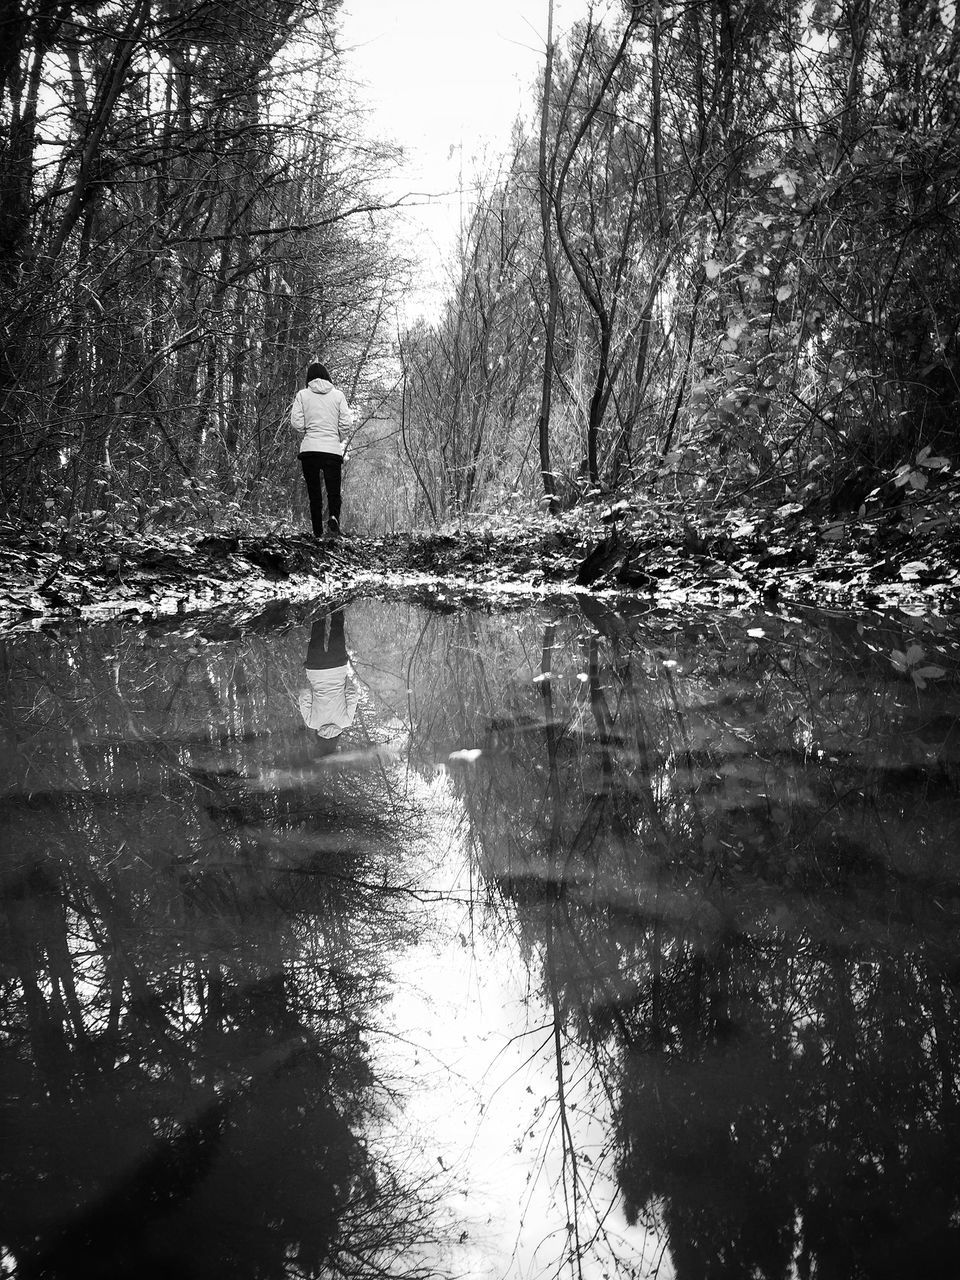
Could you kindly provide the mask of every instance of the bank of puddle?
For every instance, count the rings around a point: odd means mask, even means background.
[[[957,1145],[960,772],[958,632],[934,618],[636,608],[584,597],[492,610],[400,599],[294,603],[251,629],[197,620],[69,626],[3,641],[2,936],[0,995],[0,1275],[221,1276],[635,1277],[941,1274],[960,1251]]]

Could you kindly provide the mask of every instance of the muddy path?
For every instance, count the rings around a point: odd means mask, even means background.
[[[271,533],[260,536],[186,529],[131,535],[87,532],[60,534],[0,529],[0,631],[36,626],[60,617],[93,619],[127,613],[148,616],[227,607],[255,611],[271,600],[413,590],[436,594],[493,597],[559,593],[573,589],[700,604],[761,600],[767,605],[796,603],[850,609],[903,609],[911,613],[955,614],[960,606],[960,536],[955,529],[927,541],[873,524],[824,524],[773,515],[757,519],[733,519],[712,527],[641,528],[610,509],[584,521],[541,521],[499,528],[490,525],[456,532],[399,534],[373,539],[350,538],[320,543],[307,535]]]

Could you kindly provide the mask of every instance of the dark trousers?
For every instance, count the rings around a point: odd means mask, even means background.
[[[344,614],[342,609],[336,609],[329,615],[314,622],[312,628],[304,665],[309,670],[329,669],[346,665],[348,658],[345,645],[344,626]],[[325,630],[329,620],[329,637]]]
[[[326,489],[329,520],[339,523],[341,508],[341,486],[342,460],[339,455],[310,450],[299,455],[308,493],[313,533],[318,536],[324,533],[323,504],[323,490]]]

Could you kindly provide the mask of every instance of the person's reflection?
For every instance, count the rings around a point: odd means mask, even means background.
[[[304,664],[305,674],[310,686],[299,693],[298,705],[305,725],[315,736],[317,750],[323,755],[335,752],[341,733],[353,724],[356,713],[359,694],[346,648],[344,633],[344,614],[342,608],[336,608],[328,616],[314,621]]]

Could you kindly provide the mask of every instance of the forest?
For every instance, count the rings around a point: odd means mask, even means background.
[[[955,0],[584,0],[576,20],[542,0],[537,69],[502,155],[464,163],[463,216],[432,310],[412,306],[426,264],[404,240],[403,148],[373,134],[346,40],[343,0],[0,0],[0,1185],[0,1275],[22,1280],[243,1280],[676,1275],[679,1280],[952,1277],[960,1260],[960,881],[958,875],[960,520],[960,43]],[[351,405],[341,529],[318,534],[301,478],[290,401],[319,361]]]
[[[954,444],[958,388],[957,92],[958,40],[954,10],[935,4],[723,4],[630,6],[617,32],[586,20],[557,48],[550,43],[539,92],[538,130],[516,133],[513,151],[486,188],[464,237],[456,287],[439,325],[408,337],[413,435],[429,454],[450,460],[424,484],[423,501],[441,511],[483,504],[493,484],[507,495],[539,470],[550,503],[568,504],[593,491],[659,491],[702,500],[735,502],[745,495],[855,510],[883,483],[925,491],[946,467]]]
[[[200,524],[239,506],[279,513],[289,504],[292,439],[285,415],[306,359],[335,347],[351,399],[373,403],[378,393],[377,364],[385,357],[388,305],[403,276],[384,248],[375,180],[391,161],[390,150],[363,140],[358,109],[338,52],[335,3],[274,0],[254,6],[181,0],[78,3],[43,0],[34,6],[8,5],[2,87],[0,282],[4,346],[2,380],[4,507],[19,522],[113,520],[126,527],[187,518]]]
[[[594,9],[561,34],[545,1],[542,70],[500,162],[480,168],[435,316],[403,321],[403,301],[418,265],[400,253],[383,181],[403,162],[395,145],[370,140],[338,31],[339,0],[273,0],[249,9],[211,0],[16,0],[4,6],[0,101],[0,432],[3,541],[81,555],[83,548],[169,530],[295,536],[307,520],[287,411],[308,359],[325,360],[356,411],[345,476],[350,531],[363,538],[564,523],[590,546],[603,511],[699,550],[747,522],[793,519],[841,552],[851,537],[916,564],[935,546],[944,558],[934,576],[954,582],[955,440],[960,392],[960,113],[956,8],[952,0],[699,0]]]

